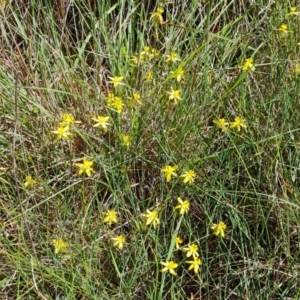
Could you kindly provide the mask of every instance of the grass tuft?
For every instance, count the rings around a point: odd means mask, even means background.
[[[180,2],[119,0],[115,1],[33,1],[29,3],[22,1],[0,1],[1,33],[0,86],[0,289],[4,299],[295,299],[299,299],[299,192],[300,132],[299,121],[299,13],[292,3],[281,4],[277,1],[184,1]]]

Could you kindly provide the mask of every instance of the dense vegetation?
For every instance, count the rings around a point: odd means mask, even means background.
[[[257,0],[184,1],[88,0],[25,1],[17,0],[8,2],[1,0],[0,105],[0,299],[221,299],[300,299],[299,271],[300,261],[299,239],[300,145],[300,104],[299,100],[300,48],[299,26],[300,20],[296,1]]]

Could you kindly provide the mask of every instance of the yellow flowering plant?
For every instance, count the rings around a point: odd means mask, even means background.
[[[169,62],[176,63],[176,62],[181,60],[177,53],[173,52],[170,53],[170,54],[166,56],[166,60],[167,64]]]
[[[132,137],[129,135],[121,134],[120,137],[121,141],[121,145],[127,148],[129,148],[132,142]]]
[[[179,213],[182,215],[186,213],[188,213],[190,206],[190,204],[188,200],[182,200],[179,196],[177,199],[178,203],[180,204],[176,206],[175,209],[179,209]]]
[[[252,58],[247,58],[242,66],[242,70],[245,71],[254,71],[255,69],[254,63],[254,59]]]
[[[164,11],[165,10],[161,7],[158,7],[156,11],[151,13],[151,15],[152,16],[149,18],[153,20],[155,24],[163,24],[164,22],[162,15]]]
[[[114,95],[113,93],[109,93],[107,97],[107,105],[112,108],[114,109],[120,114],[122,113],[125,105],[124,104],[122,98],[119,97]]]
[[[140,58],[144,61],[148,59],[150,60],[156,58],[158,58],[160,56],[160,52],[157,49],[149,47],[150,46],[144,46],[143,50],[140,54]]]
[[[234,122],[230,122],[230,128],[237,128],[237,131],[240,132],[241,128],[245,128],[246,129],[247,127],[245,123],[245,119],[244,119],[240,117],[235,117]]]
[[[199,271],[200,266],[202,263],[201,259],[197,257],[194,257],[192,261],[186,261],[187,264],[191,264],[190,265],[188,269],[189,270],[193,270],[196,275]]]
[[[172,86],[171,89],[171,90],[172,91],[168,92],[169,96],[169,100],[174,100],[175,106],[177,103],[177,101],[182,99],[180,95],[180,90],[173,90]]]
[[[108,122],[110,118],[109,116],[97,116],[99,117],[94,117],[91,119],[97,123],[92,126],[95,127],[100,127],[105,131],[107,131],[107,127],[112,125]]]
[[[167,261],[165,262],[159,262],[165,267],[160,271],[163,272],[168,272],[173,275],[177,275],[176,271],[175,270],[178,266],[178,264],[173,261]]]
[[[64,140],[68,140],[72,138],[72,134],[70,130],[70,127],[68,125],[64,126],[60,125],[62,126],[60,126],[55,130],[51,132],[57,135],[57,136],[55,140],[55,141]]]
[[[118,221],[117,212],[114,210],[108,210],[104,215],[103,222],[109,224],[107,225],[112,225],[113,223],[117,223]]]
[[[112,241],[114,246],[118,248],[119,250],[123,250],[124,245],[126,241],[126,239],[124,235],[119,235],[119,236],[111,238]]]
[[[124,78],[123,76],[117,76],[113,77],[109,77],[110,81],[107,83],[111,83],[114,87],[115,88],[119,87],[120,85],[124,85],[124,83],[122,82]]]
[[[24,188],[32,188],[36,185],[37,185],[38,182],[32,178],[33,177],[29,175],[27,176],[26,176],[24,184],[23,183]]]
[[[225,232],[224,232],[226,228],[227,227],[225,223],[221,221],[217,224],[213,224],[211,227],[211,228],[216,236],[220,235],[223,239],[225,236]]]
[[[186,255],[188,257],[192,257],[190,256],[194,257],[192,258],[199,257],[198,248],[199,247],[195,244],[189,244],[188,246],[183,248],[182,250],[186,252],[187,252]]]
[[[177,236],[175,242],[175,247],[176,249],[180,249],[180,245],[184,242],[183,241],[180,237]]]
[[[279,31],[279,34],[282,38],[286,38],[288,35],[290,31],[288,30],[288,26],[286,24],[282,24],[277,30]]]
[[[153,72],[150,70],[146,73],[145,77],[145,81],[147,82],[151,82],[153,80],[154,76]]]
[[[52,242],[54,247],[54,251],[56,255],[57,254],[60,252],[64,252],[68,246],[69,246],[67,242],[63,241],[63,239],[53,239]]]
[[[140,93],[136,92],[135,91],[132,96],[128,98],[129,105],[132,109],[133,108],[135,107],[137,103],[140,104],[142,104],[140,100],[141,100],[141,96]]]
[[[62,127],[67,126],[71,126],[75,124],[79,124],[82,122],[80,121],[76,121],[73,115],[72,115],[68,113],[64,113],[61,118],[61,120],[60,124]]]
[[[176,78],[177,82],[179,82],[183,79],[185,72],[183,68],[181,67],[179,67],[173,71],[170,72],[171,78]]]
[[[227,126],[229,125],[229,121],[228,123],[224,118],[221,118],[213,120],[213,122],[219,130],[220,128],[222,132],[226,132],[228,128]]]
[[[163,172],[165,179],[166,177],[166,181],[169,182],[171,180],[172,176],[177,177],[177,174],[175,172],[178,168],[178,166],[177,165],[173,166],[168,165],[166,166],[162,169],[162,173]]]
[[[290,6],[290,10],[288,14],[287,12],[287,16],[292,15],[299,15],[300,13],[300,12],[297,11],[297,7],[296,6],[292,6],[291,8]]]
[[[179,177],[183,178],[183,182],[186,184],[187,183],[192,184],[194,182],[196,175],[196,174],[193,170],[189,170],[185,172]]]
[[[157,225],[160,224],[160,220],[158,218],[158,211],[156,210],[150,211],[152,210],[147,209],[145,214],[142,214],[142,217],[144,217],[146,222],[146,226],[153,225],[153,226],[155,229]]]
[[[80,175],[84,173],[89,177],[94,173],[94,171],[92,167],[93,165],[93,161],[89,161],[86,157],[83,157],[83,162],[81,163],[76,163],[75,166],[77,166],[79,169],[78,174]]]

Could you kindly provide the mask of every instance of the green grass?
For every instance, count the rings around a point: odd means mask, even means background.
[[[300,299],[299,272],[300,262],[299,239],[300,148],[299,71],[299,35],[300,15],[286,15],[295,2],[265,1],[181,1],[165,2],[124,0],[112,1],[58,1],[55,5],[45,0],[24,5],[22,0],[7,4],[1,15],[0,96],[0,281],[1,299],[239,299]],[[82,123],[72,125],[73,139],[57,141],[55,132],[65,112]],[[196,243],[202,263],[198,274],[188,270],[185,246]],[[212,122],[221,117],[232,123],[237,116],[243,118],[248,128],[230,128],[224,133]],[[146,45],[158,51],[160,56],[134,65],[132,58],[141,54]],[[122,98],[125,106],[121,114],[107,105],[107,95],[111,92]],[[93,162],[94,173],[90,176],[77,174],[83,157]],[[156,228],[145,225],[146,210],[157,210],[160,223]],[[95,127],[92,118],[101,115],[110,117],[108,131]],[[166,259],[178,262],[177,276],[161,272]],[[167,165],[178,165],[177,176],[167,182],[161,170]],[[178,196],[190,202],[190,211],[182,216],[176,208]],[[110,225],[104,222],[105,214],[109,209],[118,212],[118,223]],[[226,223],[225,237],[215,236],[211,226],[222,221]],[[163,6],[164,24],[154,24],[150,14]],[[186,170],[193,170],[196,174],[194,184],[185,184],[180,176]],[[113,245],[112,238],[124,234],[126,242],[122,251]],[[56,254],[52,239],[68,242],[68,247]],[[250,56],[254,59],[255,70],[243,72],[241,67]],[[124,85],[114,89],[108,77],[123,76]],[[178,83],[172,74],[179,66],[185,70],[184,78]],[[169,97],[172,88],[180,91],[181,98],[176,105]],[[130,105],[130,99],[135,91],[141,94],[141,104]],[[181,59],[173,63],[165,62],[173,51]],[[34,186],[24,187],[27,175],[37,181]],[[183,241],[180,250],[174,246],[177,234]],[[122,135],[130,135],[129,147],[122,143]],[[283,23],[289,27],[285,35],[279,29]],[[154,74],[151,80],[146,79],[149,70]]]

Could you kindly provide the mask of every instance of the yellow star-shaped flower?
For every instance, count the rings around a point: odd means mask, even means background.
[[[116,223],[118,222],[117,213],[115,210],[108,210],[105,214],[105,216],[103,220],[104,223],[108,223],[108,225],[111,225],[112,223]]]
[[[146,224],[147,226],[152,224],[155,229],[157,225],[161,223],[160,222],[158,218],[158,212],[157,210],[153,210],[153,211],[147,209],[145,214],[142,214],[142,215],[146,220]]]
[[[172,167],[173,166],[168,165],[166,166],[162,169],[162,173],[163,172],[167,182],[169,182],[171,180],[172,176],[177,177],[177,174],[175,172],[178,168],[178,166],[176,165]]]
[[[180,204],[175,207],[175,208],[180,210],[179,212],[182,216],[185,212],[186,214],[189,210],[190,204],[188,200],[182,200],[179,196],[177,199],[179,203]]]
[[[72,134],[69,129],[70,129],[69,126],[60,126],[54,131],[51,132],[57,135],[57,136],[55,140],[58,141],[62,139],[65,140],[69,140],[72,136]]]
[[[171,88],[171,92],[168,92],[169,96],[170,101],[171,100],[174,100],[175,104],[177,104],[177,100],[181,100],[182,99],[180,95],[180,90],[173,90],[173,88]]]
[[[123,250],[124,244],[126,240],[125,236],[121,235],[118,236],[110,239],[113,241],[113,245],[118,248],[120,249],[118,250]]]
[[[33,176],[28,175],[30,176],[26,176],[24,184],[23,183],[24,188],[30,188],[34,187],[37,183],[38,182],[31,177]]]
[[[192,184],[194,182],[196,175],[196,174],[193,170],[189,170],[185,172],[179,177],[182,177],[183,178],[183,182],[186,183]]]
[[[189,257],[193,256],[192,257],[194,258],[199,257],[198,248],[199,247],[195,244],[191,244],[186,247],[182,249],[182,250],[187,252],[186,256]]]
[[[151,13],[151,17],[149,18],[153,19],[153,21],[157,24],[163,24],[164,22],[162,15],[164,11],[164,9],[160,7],[155,10],[157,11]]]
[[[97,117],[93,117],[92,120],[93,120],[97,123],[96,124],[92,126],[95,127],[100,127],[105,131],[107,131],[107,126],[108,126],[112,125],[108,123],[109,117],[107,116],[99,116]]]
[[[237,128],[238,132],[240,132],[241,128],[241,127],[246,128],[247,128],[246,124],[245,123],[245,119],[244,119],[240,117],[235,117],[235,118],[234,122],[230,122],[230,128]]]
[[[83,158],[83,163],[78,163],[74,165],[80,168],[79,169],[78,174],[80,175],[84,173],[86,173],[86,174],[89,178],[94,171],[92,167],[93,165],[93,161],[90,161],[86,159],[86,157]]]
[[[247,58],[242,66],[242,70],[245,71],[254,71],[255,69],[254,62],[253,58]]]
[[[228,127],[227,126],[229,125],[229,121],[228,123],[224,118],[221,118],[213,120],[213,122],[217,127],[217,128],[221,129],[222,132],[225,132],[226,131]]]
[[[63,241],[62,239],[57,239],[59,240],[53,239],[52,241],[54,248],[55,254],[60,253],[58,252],[63,251],[68,247],[68,243]]]
[[[215,232],[213,233],[217,236],[220,235],[222,235],[220,236],[224,238],[225,234],[224,230],[226,229],[226,224],[223,222],[221,222],[217,224],[212,224],[214,225],[210,228]]]
[[[167,271],[173,275],[177,275],[175,271],[175,270],[178,266],[178,264],[173,261],[168,261],[164,262],[159,262],[165,267],[160,271],[163,272],[167,272]]]
[[[108,82],[111,83],[112,83],[115,88],[119,86],[119,85],[123,85],[125,84],[121,81],[125,78],[122,76],[116,76],[114,77],[109,77],[110,80],[112,80]]]
[[[190,266],[188,270],[192,270],[193,269],[195,274],[196,274],[200,271],[199,270],[201,263],[202,263],[200,258],[196,258],[196,256],[193,261],[186,261],[186,263],[190,264]]]

